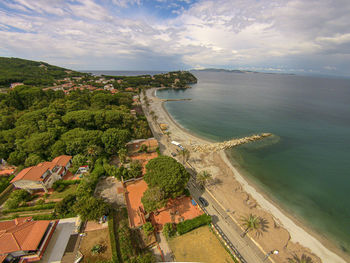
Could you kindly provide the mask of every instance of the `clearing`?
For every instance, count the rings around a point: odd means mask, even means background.
[[[103,229],[91,231],[86,232],[86,236],[83,237],[81,243],[80,250],[84,257],[82,262],[94,262],[106,260],[105,261],[111,260],[112,256],[110,240],[108,229],[109,228],[104,228],[106,229]],[[97,254],[92,254],[91,250],[96,244],[102,245],[103,249],[101,253]]]
[[[215,234],[210,231],[209,227],[203,226],[181,236],[173,238],[168,242],[171,249],[177,261],[189,261],[204,262],[208,263],[225,262],[229,263],[234,262],[229,253],[225,249],[215,235]]]

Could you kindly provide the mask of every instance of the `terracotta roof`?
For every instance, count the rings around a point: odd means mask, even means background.
[[[2,263],[5,259],[7,257],[7,253],[6,255],[0,255],[0,263]]]
[[[62,156],[59,156],[52,160],[52,162],[58,165],[62,166],[66,166],[68,163],[72,158],[72,156],[64,155],[60,155]]]
[[[57,156],[52,162],[44,162],[40,163],[36,166],[29,167],[24,169],[20,172],[17,175],[11,182],[12,183],[13,183],[20,180],[43,181],[44,179],[40,177],[48,170],[52,170],[55,166],[66,166],[68,162],[72,159],[72,157],[67,155]]]
[[[0,176],[6,176],[11,174],[16,170],[14,169],[4,169],[6,170],[1,170],[0,172]]]
[[[11,182],[12,183],[13,183],[20,180],[26,180],[39,181],[43,181],[43,178],[40,177],[48,170],[48,166],[46,165],[42,165],[44,166],[37,166],[29,167],[24,169],[20,172],[17,175]]]
[[[4,221],[0,223],[0,254],[4,254],[13,252],[17,251],[21,251],[36,250],[49,225],[51,221],[46,220],[44,221],[33,221],[29,218],[24,218],[20,220]]]

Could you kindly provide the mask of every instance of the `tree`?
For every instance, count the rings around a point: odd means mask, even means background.
[[[127,150],[125,148],[121,148],[118,152],[118,155],[121,163],[125,163],[127,155]]]
[[[81,166],[86,165],[86,163],[87,159],[86,156],[85,156],[81,154],[78,154],[74,156],[72,160],[72,164],[74,168],[74,169],[78,169]]]
[[[164,207],[167,201],[165,198],[164,192],[158,187],[151,187],[153,188],[148,188],[144,193],[141,199],[142,205],[143,203],[144,208],[147,212],[151,212],[163,207]]]
[[[212,175],[207,171],[203,171],[199,173],[198,173],[196,177],[196,181],[201,187],[205,186],[205,185],[208,181],[212,179]]]
[[[127,129],[122,129],[110,128],[104,132],[101,139],[104,144],[105,147],[105,151],[110,154],[115,154],[119,151],[118,150],[124,147],[126,142],[130,139],[130,133]]]
[[[136,161],[131,162],[130,164],[130,168],[128,170],[128,178],[126,179],[137,178],[139,177],[142,176],[142,166],[140,162],[136,160]]]
[[[79,215],[81,216],[82,220],[93,220],[98,221],[107,211],[107,205],[102,199],[98,199],[92,196],[83,196],[82,198],[78,199],[74,207],[75,212]]]
[[[59,215],[61,217],[74,213],[74,212],[73,208],[76,201],[76,195],[72,194],[68,195],[59,202],[56,203],[55,208],[55,214]]]
[[[27,167],[31,166],[35,166],[41,162],[45,161],[38,155],[36,154],[31,154],[26,158],[25,162],[25,166]]]
[[[164,226],[162,231],[164,235],[166,238],[167,239],[168,239],[176,234],[176,230],[174,224],[172,223],[166,223]]]
[[[183,164],[188,161],[189,157],[190,157],[190,153],[189,150],[184,148],[184,150],[183,148],[180,152],[180,154],[182,157]]]
[[[153,231],[154,233],[154,228],[152,224],[150,223],[152,222],[146,222],[142,227],[143,230],[146,235],[149,236]]]
[[[242,217],[241,219],[245,228],[245,232],[240,236],[243,237],[250,231],[256,231],[256,232],[258,235],[261,231],[262,227],[261,218],[255,215],[251,214],[250,215],[246,217]]]
[[[13,151],[15,152],[11,152],[7,161],[8,161],[8,163],[15,165],[19,165],[24,163],[22,162],[24,162],[26,158],[26,154],[22,152],[18,151]]]
[[[91,157],[91,158],[95,158],[95,157],[100,155],[102,152],[102,148],[96,145],[88,145],[87,148],[87,155]]]
[[[8,209],[13,209],[18,207],[24,202],[29,200],[30,196],[30,194],[26,191],[22,189],[20,190],[16,190],[11,193],[8,199],[5,204],[5,207]]]
[[[179,163],[174,159],[168,156],[160,156],[149,161],[146,166],[147,171],[144,179],[147,183],[149,187],[159,187],[164,193],[166,198],[171,197],[176,197],[184,193],[184,190],[190,177],[184,166]]]
[[[301,257],[298,257],[295,253],[292,258],[288,258],[288,262],[291,263],[313,263],[312,258],[304,254],[301,255]]]

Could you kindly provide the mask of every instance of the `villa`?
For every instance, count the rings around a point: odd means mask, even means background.
[[[39,261],[42,257],[54,232],[58,222],[57,220],[48,220],[34,221],[29,217],[25,218],[18,218],[11,221],[0,221],[0,262],[12,263],[13,262],[30,262]]]
[[[66,173],[71,165],[72,156],[63,155],[57,157],[50,162],[43,162],[38,164],[38,165],[26,168],[19,172],[15,178],[11,182],[15,188],[24,189],[31,193],[37,191],[43,191],[47,192],[49,188],[51,188],[54,182],[63,178]]]

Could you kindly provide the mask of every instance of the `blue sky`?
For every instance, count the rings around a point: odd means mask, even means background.
[[[287,72],[303,74],[318,74],[350,76],[350,1],[345,0],[181,0],[21,0],[1,0],[0,5],[0,56],[10,56],[45,61],[49,63],[74,69],[127,70],[171,70],[212,67],[232,69],[244,69],[260,71]]]

